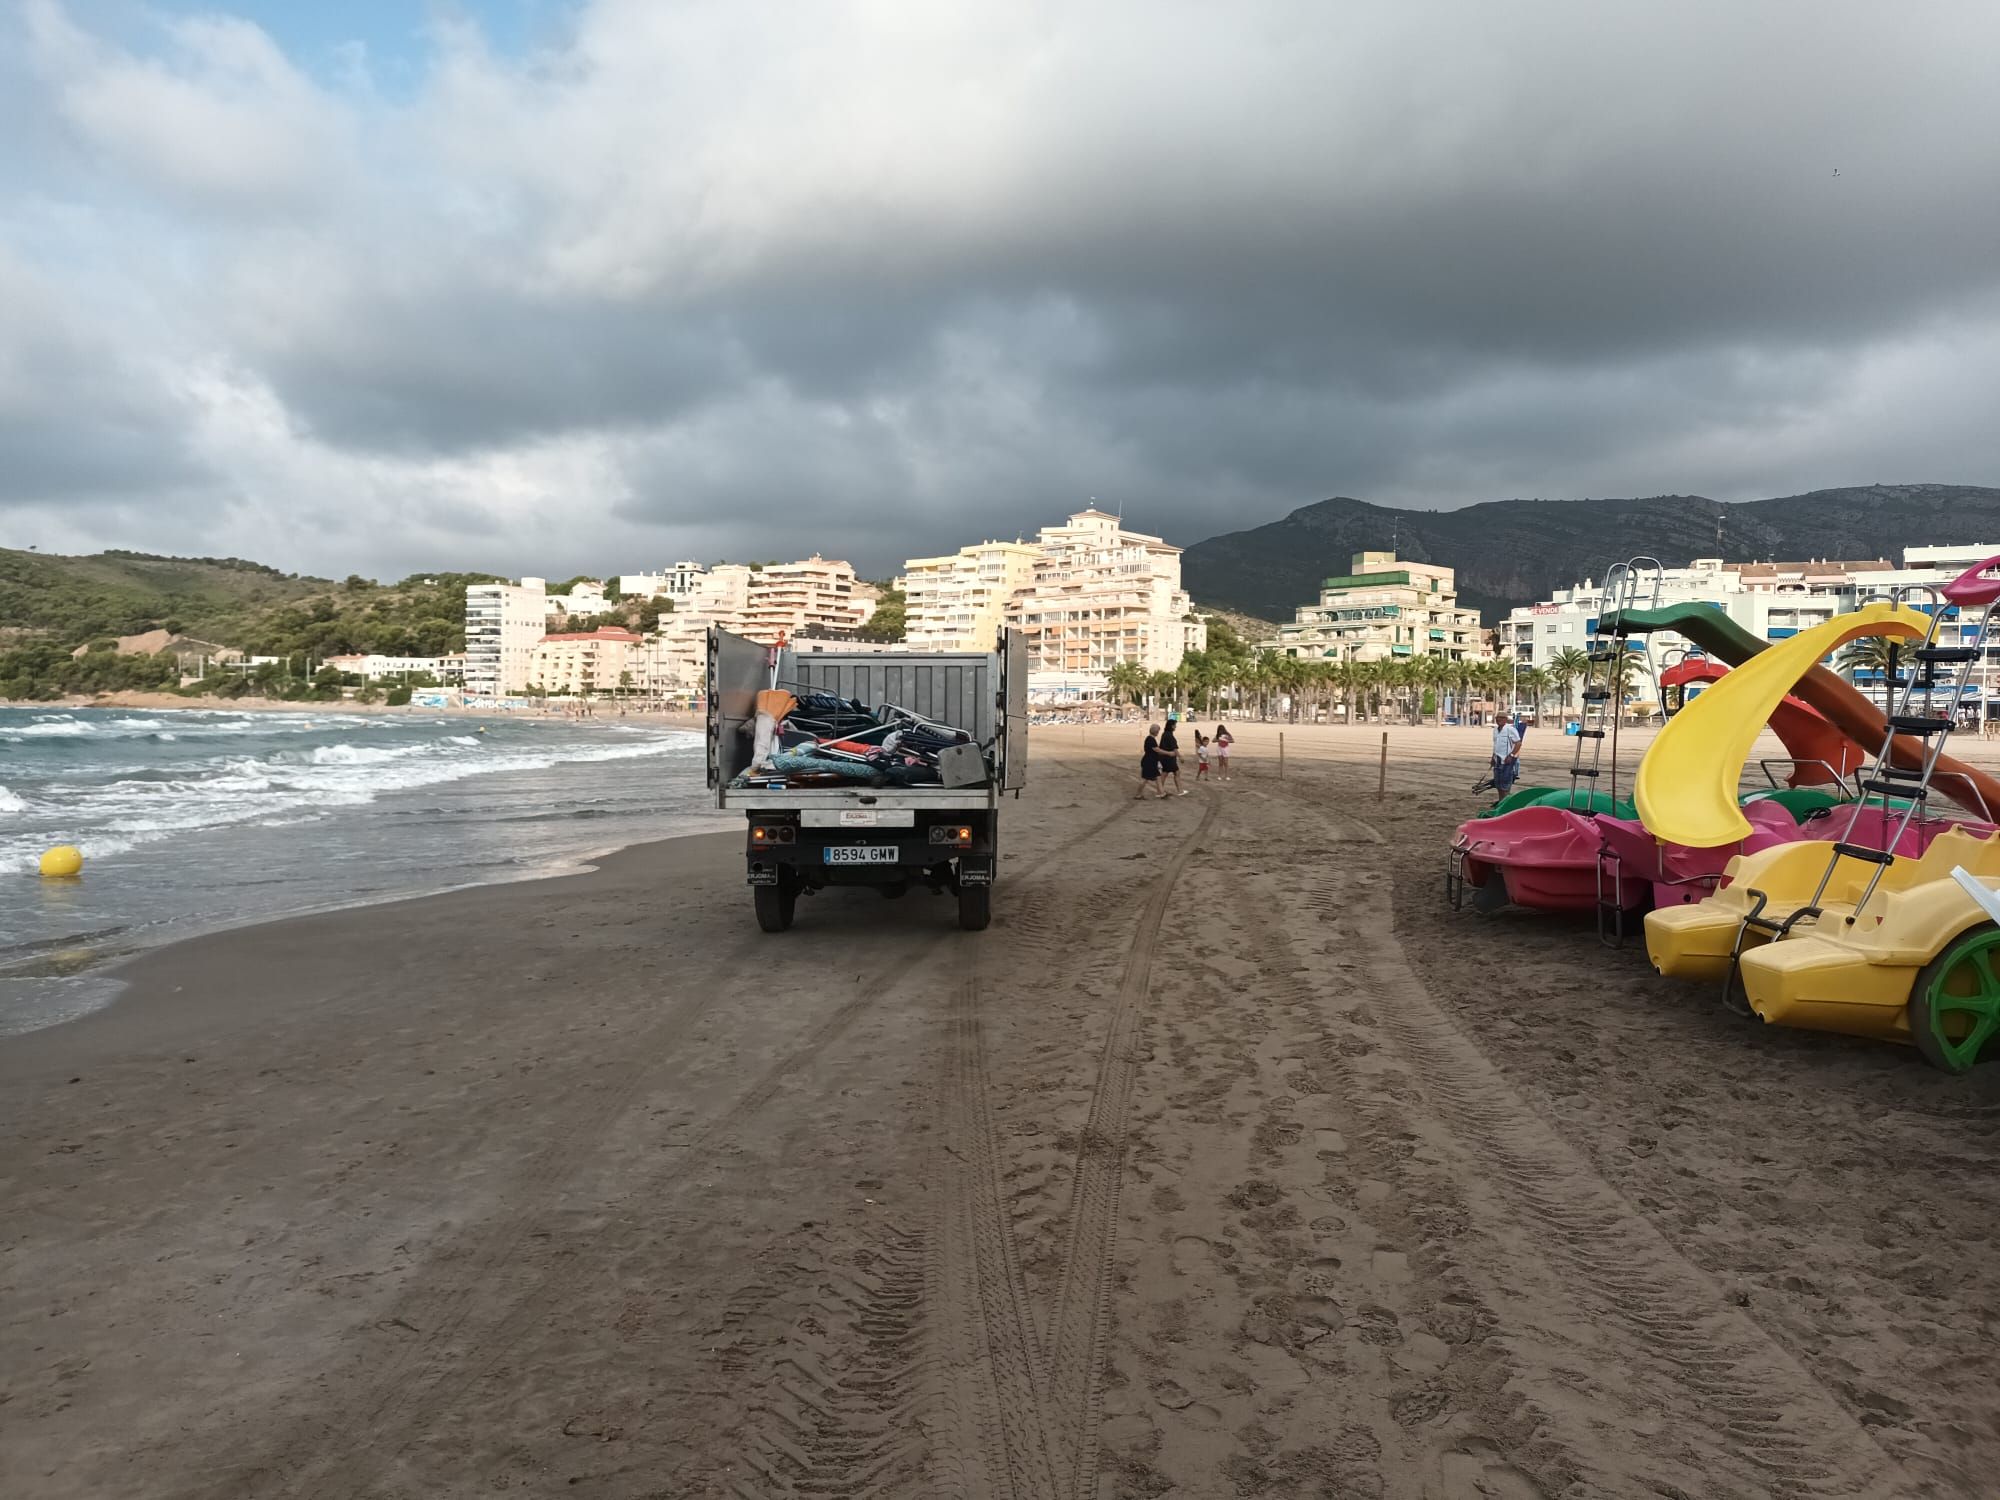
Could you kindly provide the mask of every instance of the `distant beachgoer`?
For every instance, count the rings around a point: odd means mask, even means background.
[[[1170,776],[1176,791],[1184,796],[1189,794],[1182,784],[1179,769],[1179,753],[1176,735],[1177,714],[1170,712],[1167,716],[1164,729],[1159,738],[1162,783]]]
[[[1210,767],[1210,741],[1198,728],[1195,733],[1197,762],[1197,770],[1196,779],[1198,783],[1207,779]]]
[[[1513,723],[1509,714],[1502,712],[1496,716],[1492,745],[1492,782],[1496,795],[1496,802],[1508,795],[1519,772],[1519,754],[1522,738],[1521,732]]]
[[[1213,742],[1215,747],[1218,764],[1218,779],[1226,781],[1231,779],[1230,760],[1233,738],[1226,726],[1219,724]]]
[[[1164,798],[1167,794],[1161,782],[1162,766],[1157,728],[1149,724],[1143,750],[1140,773],[1143,781],[1136,797],[1145,799],[1148,788],[1152,788],[1157,797]]]

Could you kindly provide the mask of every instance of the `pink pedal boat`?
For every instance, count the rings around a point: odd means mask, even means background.
[[[1780,802],[1751,800],[1742,809],[1754,832],[1737,843],[1709,848],[1660,843],[1638,821],[1537,805],[1463,825],[1458,846],[1460,871],[1478,909],[1493,910],[1508,904],[1537,910],[1591,912],[1610,906],[1629,911],[1699,902],[1723,884],[1729,860],[1782,842],[1845,837],[1854,809],[1841,806],[1799,824]],[[1994,832],[1994,825],[1967,820],[1931,820],[1904,828],[1892,852],[1900,856],[1917,856],[1945,829],[1958,826],[1980,837]],[[1875,806],[1862,809],[1852,837],[1880,848],[1894,835],[1900,815]]]

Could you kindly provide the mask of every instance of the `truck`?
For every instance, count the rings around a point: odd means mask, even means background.
[[[707,779],[719,808],[745,815],[747,879],[759,928],[770,934],[791,928],[799,898],[835,886],[873,886],[885,897],[898,898],[918,887],[954,898],[959,927],[976,932],[989,926],[999,855],[998,816],[1004,796],[1018,797],[1027,780],[1027,657],[1019,631],[1003,630],[992,652],[813,650],[761,644],[716,627],[707,635]],[[864,783],[789,788],[778,776],[739,785],[751,767],[757,693],[775,686],[799,695],[820,692],[873,707],[893,706],[967,733],[985,755],[985,775],[981,784],[895,786]]]

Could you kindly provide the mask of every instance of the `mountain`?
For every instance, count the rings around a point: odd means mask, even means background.
[[[1700,556],[1734,560],[1875,559],[1899,561],[1904,546],[2000,541],[2000,488],[1912,483],[1834,489],[1732,504],[1686,495],[1570,501],[1514,500],[1484,503],[1453,511],[1397,510],[1342,496],[1303,507],[1275,523],[1209,538],[1185,550],[1183,582],[1198,602],[1289,621],[1298,605],[1316,602],[1322,578],[1349,573],[1352,553],[1394,548],[1400,557],[1455,567],[1462,603],[1481,610],[1489,624],[1516,605],[1531,603],[1586,577],[1601,577],[1608,563],[1643,554],[1678,567]]]

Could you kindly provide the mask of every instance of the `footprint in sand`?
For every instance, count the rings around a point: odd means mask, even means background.
[[[1382,1347],[1401,1344],[1402,1334],[1397,1314],[1390,1309],[1371,1305],[1359,1309],[1352,1318],[1355,1334],[1361,1343]]]
[[[1211,1242],[1199,1236],[1185,1235],[1176,1238],[1172,1248],[1172,1263],[1176,1274],[1196,1278],[1212,1278],[1220,1270],[1220,1260]]]

